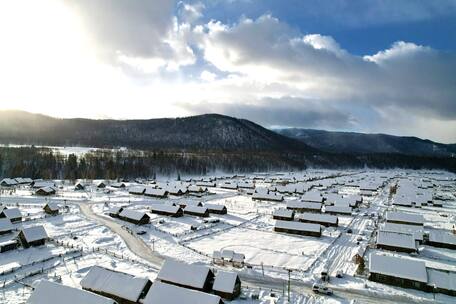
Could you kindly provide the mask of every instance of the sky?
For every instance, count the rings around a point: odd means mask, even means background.
[[[447,143],[456,143],[456,0],[423,1],[397,0],[191,0],[185,1],[155,0],[6,0],[0,2],[0,109],[17,109],[59,117],[75,117],[129,119],[188,116],[206,113],[217,113],[249,119],[266,127],[294,127],[414,136]]]

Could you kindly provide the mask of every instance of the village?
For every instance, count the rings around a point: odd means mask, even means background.
[[[456,174],[440,171],[384,170],[313,170],[298,172],[277,172],[231,175],[160,177],[153,180],[43,180],[24,177],[10,177],[0,180],[0,303],[115,303],[168,304],[274,303],[456,303]]]

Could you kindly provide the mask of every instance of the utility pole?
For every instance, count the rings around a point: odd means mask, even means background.
[[[291,281],[291,274],[292,270],[290,269],[288,269],[288,303],[290,303],[290,297]]]

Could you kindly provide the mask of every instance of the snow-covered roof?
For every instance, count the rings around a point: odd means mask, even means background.
[[[332,224],[337,224],[338,220],[338,217],[336,216],[326,214],[308,213],[300,213],[295,216],[296,221],[297,220],[301,220],[317,222],[322,222]]]
[[[184,208],[184,212],[188,212],[200,214],[204,214],[208,212],[208,208],[206,207],[202,207],[196,206],[188,205]]]
[[[252,199],[263,200],[282,201],[283,201],[283,195],[278,194],[274,193],[265,193],[259,192],[261,193],[253,193],[252,198]]]
[[[416,250],[417,249],[414,235],[413,234],[401,233],[386,231],[379,231],[377,237],[377,244],[379,245],[383,245],[395,247],[400,248],[404,248]]]
[[[437,269],[427,268],[428,278],[428,284],[442,289],[456,291],[456,273],[451,271],[439,270]]]
[[[424,232],[422,227],[420,226],[414,225],[410,225],[394,223],[390,223],[386,222],[380,228],[380,230],[385,231],[395,232],[402,233],[408,233],[413,234],[416,240],[422,241]]]
[[[296,200],[292,200],[287,202],[287,208],[292,209],[302,209],[317,210],[321,210],[322,206],[322,203],[308,202],[304,202]]]
[[[142,219],[146,214],[143,212],[138,211],[129,209],[124,209],[120,212],[119,216],[127,218],[138,221]]]
[[[416,214],[401,212],[388,211],[386,214],[386,221],[389,222],[401,222],[422,225],[424,224],[424,219],[423,215],[419,214]]]
[[[237,273],[233,272],[218,271],[214,281],[213,290],[216,291],[228,293],[232,293],[234,290],[235,285],[238,277]]]
[[[195,288],[203,288],[205,284],[207,278],[210,272],[209,268],[205,266],[188,264],[169,259],[166,259],[164,263],[158,275],[157,274],[157,279]]]
[[[165,212],[170,213],[177,213],[180,208],[181,207],[173,205],[167,204],[151,204],[149,208],[153,211]]]
[[[51,194],[56,192],[56,191],[55,187],[51,186],[45,186],[47,187],[42,187],[35,191],[38,192],[36,193],[43,192]]]
[[[32,226],[34,227],[30,227],[22,229],[22,232],[25,238],[25,239],[28,243],[39,240],[43,239],[47,239],[48,237],[47,233],[44,227],[42,226]]]
[[[5,216],[10,219],[15,219],[23,217],[20,211],[18,208],[7,208],[9,209],[5,209],[2,211]]]
[[[376,273],[390,276],[422,282],[427,283],[427,275],[425,263],[422,261],[418,261],[410,259],[402,258],[371,253],[369,257],[369,271],[372,273]]]
[[[150,187],[146,187],[146,189],[144,193],[145,195],[154,196],[158,196],[162,197],[166,195],[167,191],[168,190],[162,189],[158,189]]]
[[[134,186],[130,188],[129,189],[129,193],[136,194],[143,194],[145,192],[146,188],[145,186]]]
[[[321,226],[320,224],[306,223],[291,221],[287,221],[277,220],[275,224],[275,227],[285,229],[300,231],[309,232],[316,232],[320,233],[321,231]]]
[[[429,233],[429,241],[439,243],[449,244],[456,245],[456,235],[445,232],[446,231],[431,230]]]
[[[155,281],[144,300],[142,304],[155,304],[159,303],[174,304],[218,304],[221,302],[221,298],[218,296],[198,291],[180,287],[172,285],[157,281]]]
[[[63,303],[68,304],[79,304],[83,303],[98,304],[113,304],[117,303],[113,300],[87,291],[75,288],[70,287],[52,282],[41,280],[35,287],[34,291],[32,293],[27,302],[29,304],[59,304]]]
[[[210,210],[222,211],[223,210],[227,207],[226,206],[218,204],[213,204],[205,203],[204,206],[208,208]]]
[[[339,213],[344,214],[351,214],[352,210],[352,208],[351,207],[337,206],[325,206],[325,212]]]
[[[314,202],[321,202],[323,201],[323,197],[321,195],[319,191],[315,191],[311,190],[312,191],[305,192],[301,198],[303,201]]]
[[[14,227],[11,222],[10,219],[6,218],[0,218],[0,233],[2,233],[10,231],[14,229]]]
[[[9,178],[4,178],[4,179],[0,181],[1,186],[2,185],[9,186],[17,185],[18,183],[15,179]]]
[[[98,266],[93,266],[87,274],[81,281],[80,283],[83,288],[101,292],[119,297],[130,301],[137,302],[141,295],[149,280],[145,278],[138,278],[129,274],[118,272]]]
[[[55,183],[51,181],[38,181],[33,184],[34,189],[35,188],[40,188],[51,187],[55,187]]]
[[[279,217],[292,218],[294,214],[295,213],[291,210],[286,209],[282,208],[278,208],[280,209],[276,209],[273,213],[274,218],[275,217]]]
[[[119,214],[123,208],[124,207],[115,206],[113,207],[112,207],[109,209],[109,213],[114,214]]]
[[[46,204],[49,208],[50,210],[55,211],[59,210],[59,206],[58,204],[53,202],[50,202]]]

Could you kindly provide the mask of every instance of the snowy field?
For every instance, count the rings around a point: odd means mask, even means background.
[[[35,195],[35,189],[27,185],[0,188],[0,203],[9,209],[19,208],[23,220],[13,223],[14,231],[0,236],[0,244],[15,239],[21,230],[43,225],[49,238],[45,245],[0,252],[0,303],[26,303],[35,281],[46,279],[81,289],[80,282],[92,266],[97,265],[154,280],[164,260],[170,258],[186,262],[206,265],[216,270],[236,271],[243,282],[242,297],[231,303],[350,303],[355,299],[360,303],[456,303],[456,298],[441,293],[437,294],[376,283],[369,280],[368,259],[371,253],[380,253],[402,258],[423,261],[428,268],[456,272],[456,249],[440,248],[424,243],[418,245],[418,253],[411,254],[376,248],[376,237],[385,220],[386,212],[395,211],[424,216],[424,232],[436,231],[453,234],[456,217],[456,175],[444,172],[406,171],[345,171],[313,170],[293,173],[284,172],[233,176],[182,177],[182,181],[160,179],[156,181],[132,180],[117,184],[113,181],[104,181],[106,188],[97,188],[99,181],[80,180],[85,189],[75,191],[75,182],[55,180],[56,195],[44,197]],[[274,211],[285,208],[289,202],[304,200],[308,191],[324,201],[321,213],[329,213],[331,206],[352,209],[348,214],[333,214],[338,220],[337,227],[321,227],[321,236],[301,235],[275,231]],[[206,206],[226,206],[227,214],[208,213],[208,217],[185,214],[179,218],[152,213],[152,206]],[[114,209],[120,207],[149,217],[149,224],[138,225],[110,215]],[[418,197],[429,197],[443,205],[398,206],[394,204],[400,196],[414,200]],[[230,250],[245,257],[241,266],[227,260],[221,261],[213,257],[214,251]],[[128,193],[136,186],[168,190],[169,194],[162,198]],[[315,295],[310,287],[316,282],[334,290],[334,296]],[[284,200],[272,201],[251,198],[254,193],[274,194]],[[49,203],[58,203],[60,214],[52,216],[44,212],[43,207]],[[186,191],[199,185],[201,192],[178,194],[177,189]],[[322,272],[327,272],[332,279],[328,282],[322,282]],[[365,269],[361,269],[355,256],[364,260]],[[290,277],[291,294],[288,302],[287,284]],[[226,184],[244,186],[237,189],[227,189]],[[353,209],[347,204],[358,201]]]

